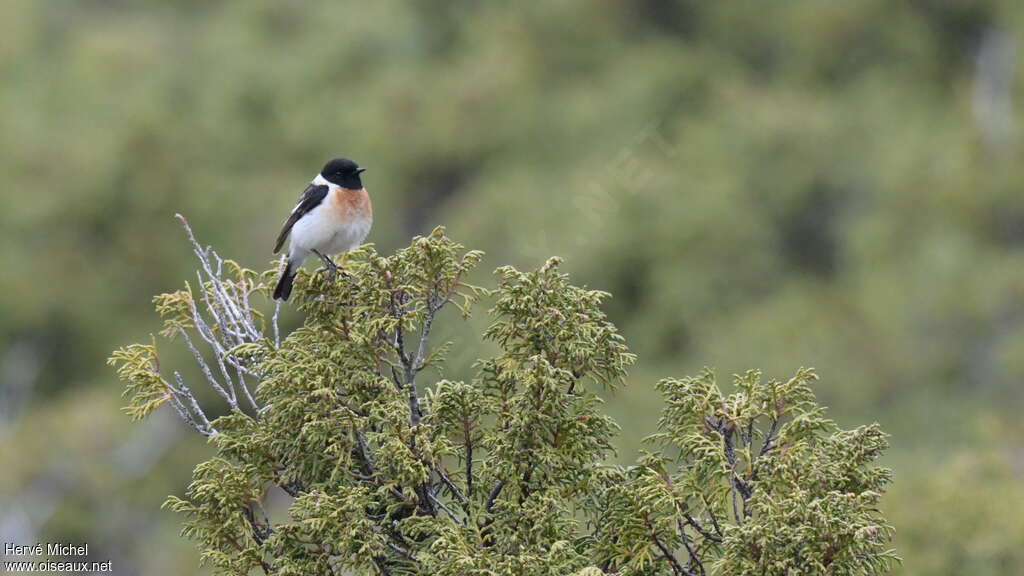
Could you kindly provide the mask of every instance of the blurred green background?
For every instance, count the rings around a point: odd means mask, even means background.
[[[609,312],[640,359],[628,386],[607,404],[622,426],[620,461],[630,461],[654,426],[659,405],[653,382],[713,365],[722,377],[755,366],[780,379],[807,363],[824,375],[818,393],[843,427],[878,420],[893,437],[887,460],[897,479],[884,504],[907,575],[1024,574],[1024,390],[1024,160],[1020,130],[1024,2],[954,0],[752,3],[657,0],[563,0],[515,6],[488,2],[364,3],[248,1],[6,0],[0,4],[0,292],[0,542],[87,541],[96,560],[112,559],[116,574],[200,574],[193,546],[177,537],[178,519],[157,508],[168,493],[181,493],[195,462],[210,449],[165,410],[138,426],[118,413],[120,386],[103,361],[114,346],[145,339],[159,327],[149,298],[194,277],[190,252],[172,213],[186,213],[201,240],[250,267],[267,268],[276,230],[305,184],[331,155],[348,155],[364,165],[377,219],[369,240],[387,252],[442,223],[458,241],[486,251],[485,269],[508,263],[529,268],[558,253],[577,282],[614,293]],[[462,346],[451,370],[463,378],[478,349]],[[471,327],[455,325],[446,333],[460,343]],[[166,361],[187,366],[187,357],[170,347]]]

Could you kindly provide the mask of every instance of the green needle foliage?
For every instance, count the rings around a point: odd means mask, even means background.
[[[217,574],[502,576],[883,574],[898,560],[888,546],[893,531],[876,509],[879,496],[891,479],[889,471],[874,464],[887,442],[876,424],[845,432],[825,418],[810,389],[815,372],[802,369],[790,380],[764,382],[756,371],[736,378],[733,394],[722,393],[712,373],[657,384],[665,405],[650,451],[633,467],[607,465],[617,425],[601,412],[598,392],[619,387],[635,358],[601,309],[609,294],[572,286],[554,258],[535,271],[498,268],[494,290],[469,285],[465,278],[480,263],[481,253],[462,249],[439,229],[386,258],[367,246],[346,255],[345,274],[328,283],[324,274],[299,274],[293,302],[306,315],[302,326],[281,340],[275,319],[258,312],[249,297],[266,298],[277,273],[245,270],[192,241],[202,266],[198,285],[156,298],[166,337],[184,339],[209,384],[228,405],[228,414],[211,420],[179,373],[164,377],[154,343],[121,348],[110,359],[127,385],[128,415],[139,420],[166,402],[217,448],[216,456],[198,465],[184,497],[170,497],[165,505],[184,517],[184,535],[198,542],[204,560]],[[466,316],[480,298],[490,299],[492,322],[482,336],[497,352],[478,361],[472,382],[436,380],[452,344],[432,345],[429,335],[442,310],[451,306]],[[204,355],[194,343],[211,347]]]

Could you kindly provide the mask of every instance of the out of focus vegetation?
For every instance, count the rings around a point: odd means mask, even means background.
[[[1019,417],[1024,361],[1024,172],[1020,133],[1024,4],[1010,0],[747,4],[648,0],[561,0],[528,6],[456,1],[442,4],[359,3],[39,1],[9,0],[0,4],[0,201],[0,290],[0,541],[87,540],[98,558],[111,558],[118,573],[187,574],[196,572],[192,549],[177,539],[174,518],[151,510],[167,493],[181,493],[197,454],[211,454],[166,414],[139,430],[117,413],[116,383],[102,361],[113,346],[143,339],[152,325],[148,295],[176,288],[191,269],[190,254],[170,214],[184,212],[203,239],[252,268],[266,266],[275,230],[307,180],[327,157],[345,153],[365,165],[377,219],[370,238],[384,253],[439,223],[495,261],[533,268],[548,254],[561,254],[576,280],[615,293],[609,312],[642,360],[630,375],[630,392],[612,399],[608,408],[620,422],[652,421],[661,406],[653,385],[657,375],[694,373],[706,363],[725,375],[754,365],[779,375],[811,361],[827,378],[816,390],[842,426],[877,419],[891,435],[894,487],[881,506],[895,527],[903,574],[1004,574],[1024,571],[1024,443]],[[639,434],[619,456],[632,461]]]

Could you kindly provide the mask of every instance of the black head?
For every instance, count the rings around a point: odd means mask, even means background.
[[[332,183],[345,188],[354,189],[361,189],[363,186],[361,181],[360,174],[366,169],[361,167],[355,162],[346,158],[335,158],[326,163],[321,172],[322,177]]]

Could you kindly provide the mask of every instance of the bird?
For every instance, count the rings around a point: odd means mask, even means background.
[[[274,248],[274,254],[279,253],[289,235],[291,239],[287,253],[286,264],[273,293],[273,299],[286,301],[291,293],[295,276],[298,270],[310,254],[317,255],[326,267],[329,281],[333,281],[339,267],[329,255],[348,251],[361,245],[369,233],[372,225],[372,206],[370,198],[362,183],[361,174],[366,170],[349,158],[335,158],[328,161],[319,173],[308,185],[282,226]]]

